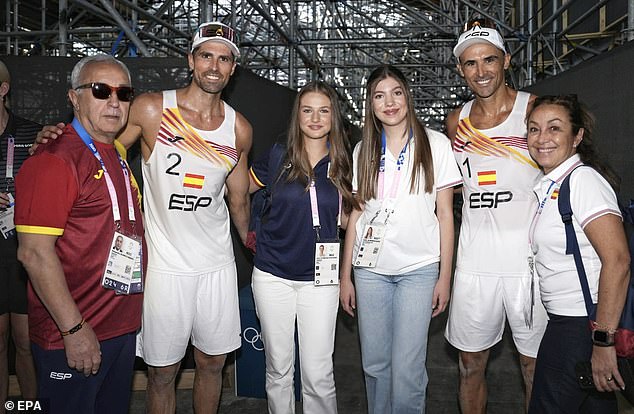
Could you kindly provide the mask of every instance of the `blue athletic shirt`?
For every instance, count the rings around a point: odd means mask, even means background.
[[[278,181],[278,175],[275,171],[269,177],[268,164],[270,149],[251,166],[251,174],[258,185],[267,187],[271,193],[271,204],[268,218],[262,223],[260,232],[257,236],[257,250],[253,264],[259,269],[285,279],[300,281],[312,281],[314,277],[314,265],[316,234],[313,228],[309,193],[300,182],[287,182],[284,173]],[[318,162],[314,169],[319,214],[321,227],[320,232],[320,241],[330,241],[338,238],[337,217],[339,208],[337,189],[328,178],[329,155]],[[277,165],[281,163],[275,162],[271,165]]]

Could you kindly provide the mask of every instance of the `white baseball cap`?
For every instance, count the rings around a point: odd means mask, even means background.
[[[456,45],[453,50],[454,56],[459,59],[461,54],[469,47],[478,43],[488,43],[503,51],[506,55],[506,50],[504,46],[504,40],[501,35],[497,30],[490,28],[485,28],[475,24],[472,28],[466,31],[461,34]]]
[[[237,48],[238,38],[237,33],[230,27],[220,22],[215,21],[201,24],[196,31],[192,40],[191,53],[201,44],[207,41],[216,41],[224,43],[229,47],[236,58],[240,57],[240,52],[238,46]]]

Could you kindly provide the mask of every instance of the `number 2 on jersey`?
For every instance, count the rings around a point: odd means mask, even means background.
[[[171,153],[167,155],[168,160],[169,159],[174,157],[177,159],[176,160],[173,165],[172,165],[165,170],[166,175],[167,174],[174,175],[179,175],[179,172],[175,171],[173,171],[175,167],[176,167],[180,164],[182,160],[180,155],[176,153]]]

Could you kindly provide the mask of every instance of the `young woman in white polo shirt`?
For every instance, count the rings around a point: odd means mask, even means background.
[[[453,211],[453,188],[462,181],[453,156],[449,139],[443,134],[425,128],[417,118],[407,80],[399,70],[392,66],[381,66],[373,71],[367,81],[363,138],[353,152],[354,177],[353,188],[362,209],[352,211],[346,235],[341,276],[341,301],[343,309],[351,315],[358,310],[359,330],[369,414],[403,414],[424,412],[426,387],[428,380],[425,367],[428,331],[430,319],[445,310],[449,299],[451,270],[454,242]],[[354,286],[350,275],[354,265]]]
[[[536,200],[539,204],[531,226],[530,240],[540,284],[541,298],[549,315],[549,321],[538,352],[529,414],[557,413],[617,413],[617,405],[614,391],[624,384],[618,371],[614,342],[610,339],[617,328],[626,295],[629,278],[629,253],[614,187],[619,180],[598,161],[592,143],[592,118],[574,95],[560,96],[545,96],[537,98],[528,117],[528,146],[530,154],[542,168],[545,175],[535,187]],[[564,179],[570,175],[570,202],[573,212],[572,221],[584,265],[593,302],[598,303],[595,324],[589,322],[577,268],[572,255],[566,255],[566,239],[564,226],[558,207],[559,189]],[[598,392],[581,389],[575,374],[575,365],[582,361],[591,361],[594,380]]]

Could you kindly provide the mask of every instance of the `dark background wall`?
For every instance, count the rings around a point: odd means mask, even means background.
[[[527,90],[538,95],[546,95],[576,93],[581,101],[585,102],[596,118],[595,143],[603,157],[622,179],[620,197],[623,202],[634,197],[634,171],[632,167],[634,162],[634,42],[629,42],[621,46],[587,61],[567,71],[527,88]]]

